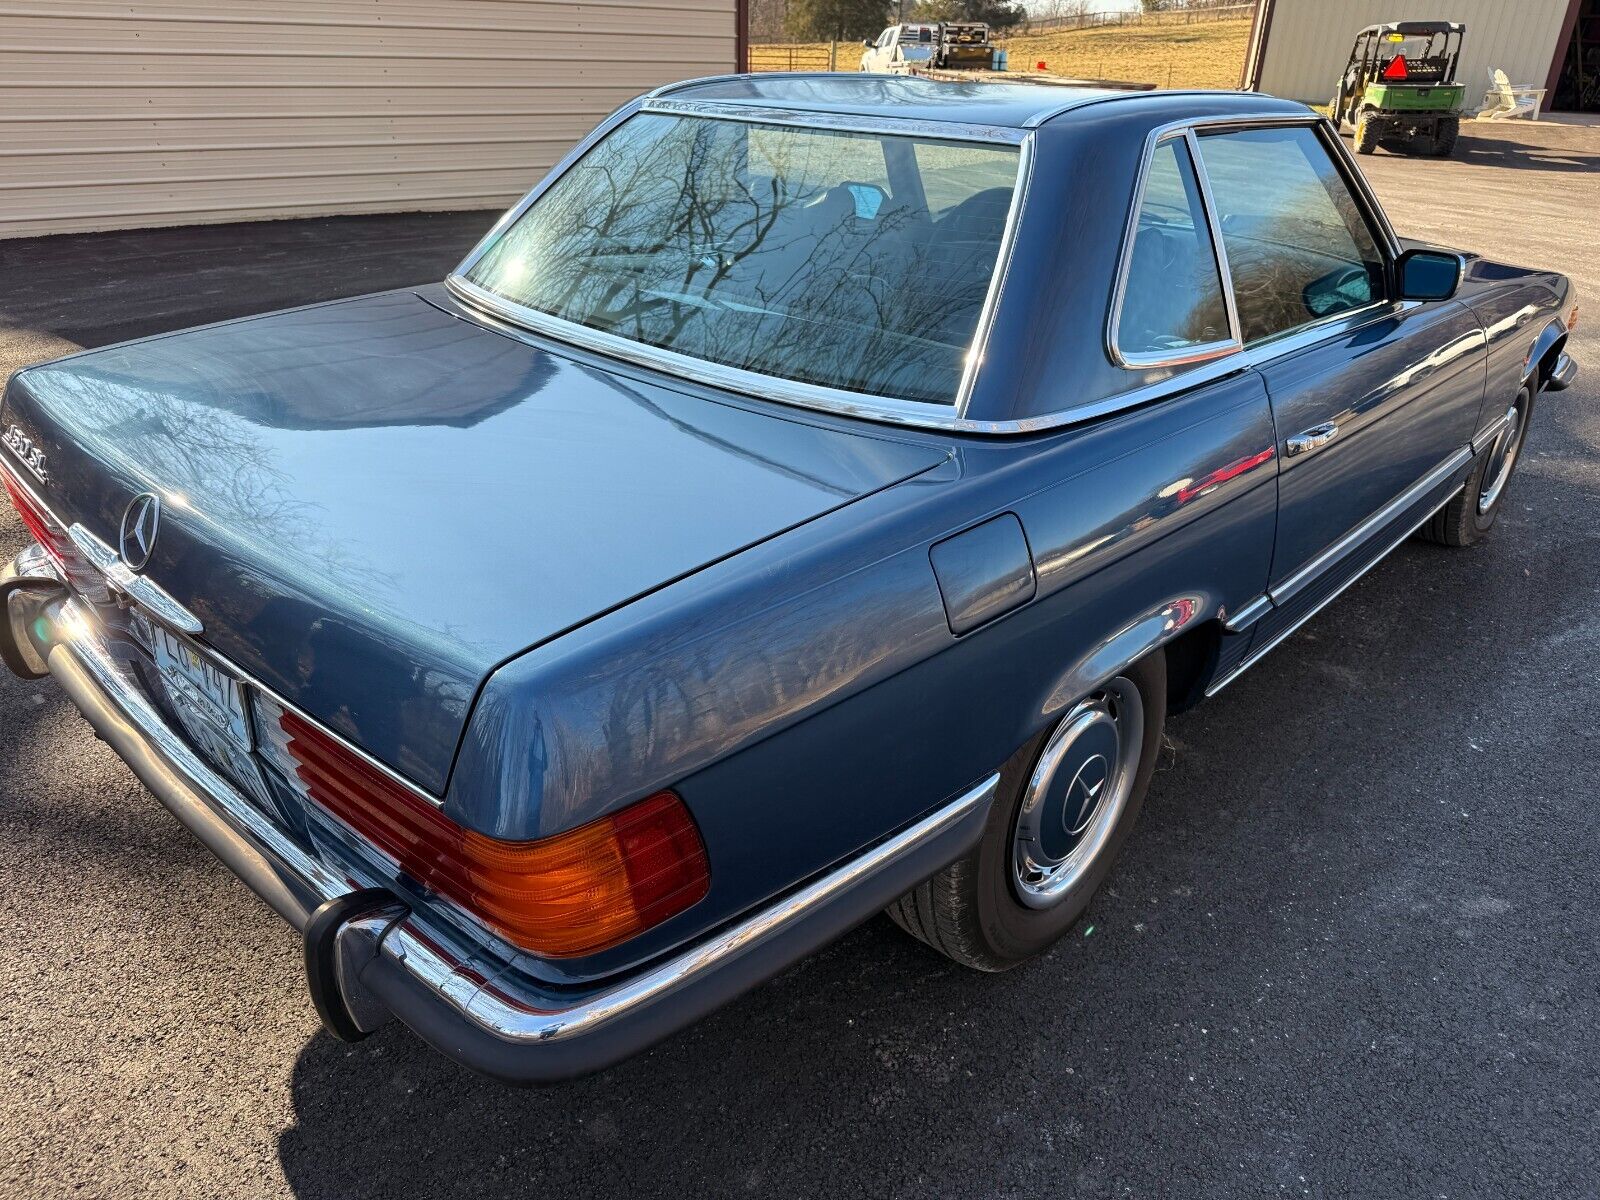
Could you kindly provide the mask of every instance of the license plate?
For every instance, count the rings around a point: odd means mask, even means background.
[[[235,749],[248,753],[252,747],[250,723],[239,681],[218,666],[186,639],[155,621],[143,620],[140,632],[146,635],[158,672],[174,706],[185,717],[199,717],[206,731],[220,735]]]

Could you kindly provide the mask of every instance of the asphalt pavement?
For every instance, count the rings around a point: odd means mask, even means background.
[[[321,1033],[304,991],[297,940],[141,788],[52,685],[0,677],[0,1188],[7,1197],[776,1196],[1586,1197],[1600,1194],[1600,848],[1595,829],[1600,751],[1600,249],[1600,129],[1469,130],[1455,160],[1362,160],[1399,231],[1570,274],[1588,314],[1569,347],[1583,366],[1576,388],[1543,400],[1505,509],[1488,542],[1464,551],[1410,542],[1221,696],[1176,719],[1139,826],[1079,935],[1039,962],[998,977],[963,972],[878,920],[648,1054],[593,1078],[542,1090],[511,1091],[458,1069],[396,1025],[353,1047]],[[0,243],[0,374],[72,347],[442,276],[492,219],[488,213],[292,222]],[[11,514],[0,517],[0,552],[14,552],[23,536]]]

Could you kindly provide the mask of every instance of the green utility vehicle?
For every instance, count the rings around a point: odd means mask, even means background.
[[[1465,85],[1454,81],[1465,26],[1461,23],[1437,21],[1405,21],[1371,26],[1359,31],[1331,104],[1331,119],[1342,129],[1346,122],[1354,126],[1354,148],[1360,154],[1371,154],[1380,146],[1394,153],[1447,157],[1453,152],[1458,135]]]

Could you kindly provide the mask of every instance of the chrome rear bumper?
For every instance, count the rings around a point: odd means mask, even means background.
[[[634,973],[583,989],[558,989],[532,981],[493,953],[476,954],[445,926],[400,903],[356,905],[332,930],[332,967],[314,985],[333,989],[349,1029],[370,1031],[392,1014],[457,1062],[508,1082],[535,1083],[570,1077],[609,1065],[679,1029],[830,941],[969,849],[979,838],[999,777],[992,775],[898,833],[757,911]],[[323,907],[371,884],[335,871],[297,844],[189,746],[97,635],[94,611],[77,599],[64,598],[45,607],[46,634],[0,621],[0,637],[28,641],[89,723],[165,806],[282,918],[304,934]],[[0,579],[16,575],[15,564],[0,571]]]

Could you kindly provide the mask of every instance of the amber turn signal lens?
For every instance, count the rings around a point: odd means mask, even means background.
[[[427,802],[296,714],[285,711],[279,720],[300,781],[311,799],[397,861],[401,869],[418,883],[457,903],[515,944],[537,954],[556,957],[589,954],[619,944],[695,904],[709,889],[709,865],[697,828],[678,795],[662,791],[616,813],[567,832],[535,841],[503,842],[460,827]]]

